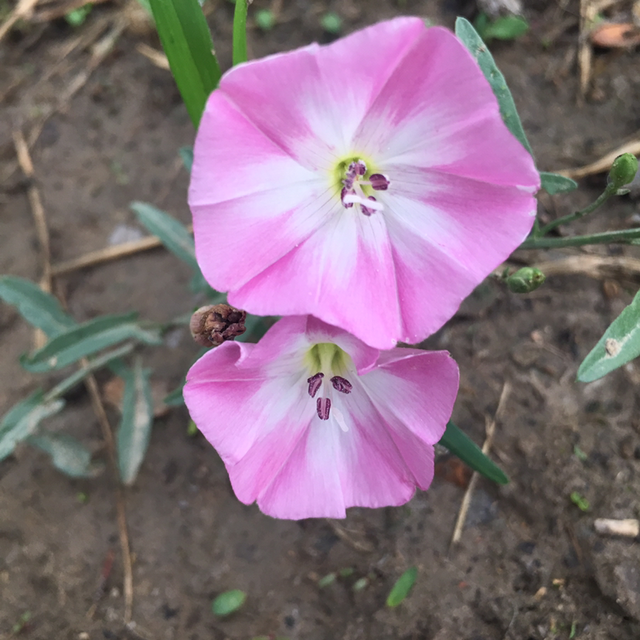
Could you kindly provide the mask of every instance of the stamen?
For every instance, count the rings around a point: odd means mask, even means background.
[[[339,392],[347,394],[351,393],[353,387],[351,383],[346,379],[340,376],[335,376],[331,378],[331,382],[334,388]]]
[[[364,215],[371,216],[376,210],[380,210],[384,207],[376,202],[376,198],[372,196],[368,196],[368,200],[376,203],[376,206],[368,205],[361,204],[361,210]]]
[[[317,409],[317,413],[318,417],[322,420],[328,420],[330,415],[331,404],[331,400],[328,398],[322,397],[317,399],[317,404],[316,402]]]
[[[387,190],[391,182],[382,174],[372,174],[369,179],[371,186],[374,190]]]
[[[309,395],[313,398],[321,386],[324,375],[321,371],[307,380],[308,384],[308,391]]]
[[[342,189],[341,196],[341,198],[343,205],[345,208],[349,208],[354,206],[354,202],[347,202],[346,199],[349,195],[354,195],[354,193],[352,189],[346,187]]]

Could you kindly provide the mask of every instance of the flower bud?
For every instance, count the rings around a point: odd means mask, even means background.
[[[608,188],[615,191],[632,182],[638,170],[638,160],[635,155],[628,153],[624,153],[616,158],[613,163],[608,178]]]
[[[246,312],[235,308],[227,304],[222,304],[204,306],[195,311],[190,320],[190,329],[193,339],[202,346],[207,347],[217,346],[228,340],[232,340],[246,331],[244,324],[246,317]]]
[[[538,269],[531,267],[523,267],[505,279],[509,290],[515,293],[530,293],[542,285],[547,277]]]

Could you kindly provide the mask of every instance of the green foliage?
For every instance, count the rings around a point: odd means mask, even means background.
[[[122,481],[127,486],[134,482],[148,447],[153,421],[153,406],[149,379],[150,370],[142,368],[141,363],[137,360],[132,371],[127,369],[121,373],[125,383],[123,398],[122,415],[119,429],[117,435],[117,449],[118,465]]]
[[[640,355],[640,292],[638,292],[633,300],[612,323],[598,342],[579,367],[577,377],[580,382],[590,382],[598,379],[618,368]]]
[[[447,449],[474,470],[489,479],[499,484],[507,484],[509,481],[506,475],[491,459],[487,457],[477,445],[471,440],[454,424],[454,423],[448,422],[445,433],[439,443]]]
[[[65,404],[64,400],[59,399],[46,402],[42,391],[38,390],[17,404],[5,415],[0,423],[0,462],[14,451],[16,444],[24,440],[34,433],[42,420],[61,411]]]
[[[334,12],[326,12],[322,17],[320,21],[322,28],[328,33],[334,35],[339,35],[342,30],[342,20],[340,16]]]
[[[499,17],[493,20],[485,13],[481,12],[473,23],[481,38],[487,43],[494,39],[503,40],[513,40],[519,37],[528,31],[529,27],[528,23],[523,17],[514,15],[508,15]]]
[[[56,298],[46,293],[35,283],[25,279],[13,276],[0,276],[0,298],[7,303],[15,306],[23,318],[33,326],[40,328],[50,339],[76,325],[74,319],[64,312]]]
[[[179,155],[182,160],[185,167],[189,173],[191,172],[194,158],[194,152],[192,146],[184,146],[179,149],[178,152]]]
[[[212,603],[212,610],[214,614],[219,617],[224,617],[233,613],[242,607],[246,599],[246,593],[237,589],[222,593],[215,598]]]
[[[73,27],[78,27],[82,25],[86,20],[93,7],[92,3],[88,3],[76,9],[71,11],[64,16],[66,21]]]
[[[208,26],[198,0],[150,0],[151,8],[161,42],[168,59],[169,64],[193,124],[197,128],[209,95],[217,86],[221,76],[221,71],[213,51],[213,44]]]
[[[74,363],[83,358],[128,340],[132,340],[146,344],[156,345],[161,343],[161,337],[157,329],[145,329],[135,320],[136,314],[131,313],[123,315],[105,315],[73,327],[51,339],[46,345],[32,354],[22,356],[20,360],[23,367],[32,373],[41,373],[59,369]]]
[[[523,294],[532,292],[541,286],[545,281],[546,277],[539,269],[532,267],[523,267],[506,278],[506,283],[510,291]]]
[[[573,491],[569,496],[572,503],[576,505],[581,511],[586,512],[590,510],[590,505],[586,498],[582,497],[577,491]]]
[[[248,6],[248,0],[235,0],[235,6],[233,28],[233,40],[232,45],[233,57],[233,66],[247,61],[248,56],[247,52],[246,31],[246,25]]]
[[[396,582],[392,588],[387,598],[386,603],[387,606],[392,608],[397,606],[407,597],[417,578],[417,568],[414,566],[404,572],[400,578]]]
[[[267,9],[262,9],[257,11],[254,17],[255,22],[258,27],[263,31],[269,31],[275,26],[276,20],[275,16],[271,10]]]
[[[40,449],[49,455],[55,467],[67,475],[74,478],[93,477],[101,468],[91,464],[91,453],[77,439],[65,434],[44,433],[27,438],[27,443]]]
[[[508,88],[504,77],[497,67],[493,58],[486,45],[469,21],[460,17],[455,21],[455,34],[464,44],[477,62],[480,68],[487,79],[498,101],[502,118],[509,130],[521,143],[532,156],[532,150],[527,139],[514,103],[513,98]]]
[[[540,172],[541,182],[541,187],[551,195],[554,195],[560,193],[566,193],[575,190],[579,185],[572,179],[550,172]]]
[[[628,153],[624,153],[615,158],[608,176],[608,182],[611,189],[615,191],[632,182],[638,170],[638,160],[635,155]]]

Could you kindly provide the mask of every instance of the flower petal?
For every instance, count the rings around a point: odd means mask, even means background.
[[[261,315],[292,315],[308,313],[352,333],[367,344],[378,349],[392,348],[396,343],[401,327],[395,274],[389,239],[384,220],[378,213],[368,217],[343,208],[340,213],[294,250],[236,291],[229,293],[229,303]]]
[[[380,199],[386,207],[385,217],[392,244],[403,326],[400,339],[410,343],[417,343],[442,326],[457,310],[463,299],[494,269],[499,266],[526,237],[534,223],[536,203],[532,194],[519,188],[495,185],[436,171],[409,168],[396,182],[398,186],[394,192],[381,194]]]
[[[347,403],[334,403],[329,421],[313,420],[304,437],[299,440],[295,449],[271,484],[257,500],[262,512],[279,518],[296,519],[311,517],[345,518],[345,508],[353,506],[370,507],[395,506],[406,503],[414,494],[416,481],[389,434],[386,425],[359,384],[355,384]],[[335,417],[338,406],[347,432],[338,424]],[[428,455],[422,461],[425,467],[429,467],[430,459]]]
[[[336,158],[352,152],[351,142],[354,134],[373,98],[379,91],[413,42],[424,30],[424,23],[416,18],[400,18],[369,27],[321,48],[313,45],[284,54],[271,56],[236,67],[223,76],[219,89],[270,139],[274,140],[293,157],[309,168],[329,170]]]
[[[490,86],[470,54],[458,39],[446,29],[436,27],[423,31],[408,54],[404,56],[375,100],[355,137],[355,146],[371,154],[385,152],[378,168],[394,183],[394,176],[387,165],[399,163],[419,167],[439,167],[452,173],[497,184],[520,185],[537,191],[540,180],[531,156],[508,130],[501,118],[497,101]]]

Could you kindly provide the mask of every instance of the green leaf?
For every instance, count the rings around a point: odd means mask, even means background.
[[[276,18],[274,14],[271,10],[267,9],[259,9],[255,14],[254,19],[257,26],[263,31],[269,31],[275,26],[276,22]]]
[[[541,187],[551,195],[569,192],[575,190],[578,186],[577,182],[569,178],[550,172],[540,172],[541,182]]]
[[[76,438],[63,434],[44,433],[27,438],[27,443],[40,449],[50,455],[53,463],[56,468],[67,475],[74,478],[93,477],[100,471],[100,467],[91,463],[91,453]]]
[[[233,53],[232,58],[233,62],[233,66],[247,61],[248,57],[247,51],[246,32],[246,25],[248,5],[248,0],[235,0],[235,6],[233,28],[233,42],[232,47]]]
[[[45,402],[42,390],[38,390],[30,396],[18,403],[5,415],[0,423],[0,462],[14,451],[16,444],[30,436],[36,429],[42,420],[59,412],[65,404],[64,400],[56,400]]]
[[[462,17],[458,17],[455,24],[455,33],[471,53],[488,81],[498,101],[502,118],[509,130],[521,143],[532,156],[532,150],[527,139],[514,103],[513,98],[508,88],[504,77],[497,67],[493,58],[487,47],[469,21]]]
[[[189,173],[191,172],[194,158],[194,152],[192,146],[183,146],[177,151],[185,167]]]
[[[163,399],[163,403],[168,406],[180,406],[184,405],[184,401],[183,390],[186,380],[183,380],[181,384],[177,388],[172,391]]]
[[[88,366],[81,368],[58,384],[45,395],[45,401],[50,401],[62,396],[82,381],[91,373],[107,365],[111,364],[116,360],[132,351],[135,346],[133,343],[128,343],[105,354],[89,361]]]
[[[114,316],[102,316],[71,328],[53,338],[43,347],[32,354],[22,356],[20,360],[22,366],[30,372],[39,373],[62,368],[83,358],[127,340],[133,340],[148,344],[161,344],[161,337],[158,331],[154,329],[144,329],[135,321],[136,313]]]
[[[507,40],[514,40],[528,31],[529,25],[523,17],[514,15],[509,15],[500,17],[493,21],[485,25],[482,36],[487,42],[492,39]]]
[[[117,449],[118,463],[121,479],[126,486],[134,482],[148,447],[153,421],[153,406],[149,378],[150,370],[142,368],[140,361],[136,361],[132,371],[128,371],[124,378],[125,382],[121,423],[117,435]]]
[[[387,598],[386,603],[387,607],[396,607],[407,597],[417,578],[417,568],[414,566],[407,570],[396,582],[392,588]]]
[[[328,33],[334,35],[339,35],[342,29],[342,19],[337,13],[333,12],[326,12],[322,17],[320,21],[323,29]]]
[[[445,433],[439,443],[459,458],[471,468],[490,480],[499,484],[507,484],[509,481],[506,475],[491,459],[487,457],[477,445],[453,423],[448,422]]]
[[[245,592],[236,589],[222,593],[215,598],[212,603],[212,610],[215,615],[221,617],[227,616],[236,611],[243,605],[247,597]]]
[[[136,214],[141,224],[146,227],[149,232],[157,236],[166,248],[177,257],[187,263],[197,275],[201,273],[196,260],[193,238],[185,226],[169,214],[147,203],[139,202],[131,202],[130,207]]]
[[[640,355],[640,292],[638,292],[630,305],[626,307],[607,329],[602,337],[579,367],[577,377],[579,381],[590,382],[600,378],[630,361]]]
[[[168,59],[173,74],[193,124],[197,128],[209,95],[217,86],[221,76],[221,71],[213,51],[213,44],[208,26],[198,0],[149,0],[161,42]]]
[[[12,276],[1,276],[0,281],[0,296],[6,303],[16,306],[18,311],[27,322],[40,329],[50,338],[55,336],[76,325],[73,318],[63,311],[57,299],[53,296],[45,292],[36,284],[29,280]]]
[[[86,20],[88,16],[91,11],[93,5],[89,3],[80,7],[65,14],[65,19],[70,25],[74,27],[78,27],[82,25]]]

